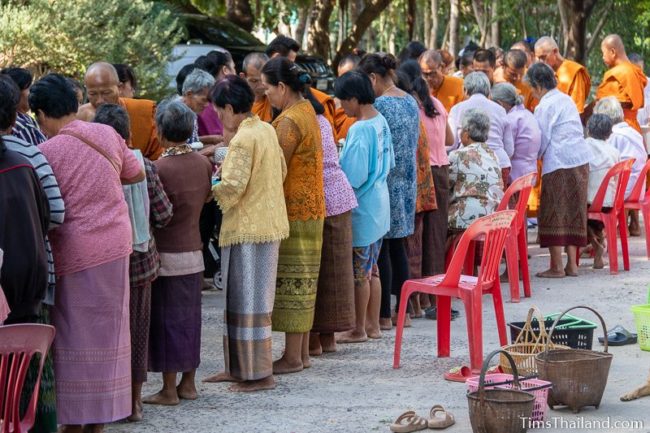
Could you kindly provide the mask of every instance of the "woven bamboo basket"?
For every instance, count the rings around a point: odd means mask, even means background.
[[[470,420],[473,433],[525,433],[533,412],[535,396],[528,392],[522,391],[516,366],[511,356],[502,350],[496,350],[487,356],[484,362],[479,380],[478,390],[467,394]],[[491,359],[500,353],[508,359],[514,372],[513,377],[514,384],[512,389],[486,389],[485,376]]]
[[[545,351],[536,355],[536,359],[539,378],[553,383],[553,387],[549,393],[548,403],[552,410],[557,405],[565,405],[572,409],[573,413],[578,413],[583,407],[590,406],[599,407],[607,382],[613,355],[608,353],[607,330],[606,325],[601,315],[592,308],[584,306],[577,306],[564,311],[556,320],[551,328],[549,335],[549,341],[559,320],[569,311],[579,308],[584,308],[593,312],[599,319],[602,325],[604,334],[604,352],[579,349],[558,350],[547,347]]]
[[[528,312],[527,319],[520,333],[513,344],[507,345],[501,348],[512,357],[519,373],[524,376],[533,376],[538,374],[535,358],[536,355],[544,351],[548,342],[550,349],[562,350],[569,349],[569,347],[552,343],[545,329],[544,323],[545,321],[541,312],[536,306],[532,306]],[[503,354],[500,357],[500,366],[504,373],[513,374],[510,364]],[[540,325],[538,333],[533,329],[532,325],[533,315]]]

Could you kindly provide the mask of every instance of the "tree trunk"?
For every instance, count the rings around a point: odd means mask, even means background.
[[[390,0],[368,0],[364,8],[350,30],[346,38],[342,41],[333,61],[333,68],[335,69],[343,56],[351,52],[358,44],[365,32],[372,23],[386,8],[390,4]]]
[[[231,22],[249,32],[253,30],[255,21],[249,0],[226,0],[226,18]]]
[[[431,13],[432,24],[429,42],[428,46],[432,49],[437,49],[438,47],[437,40],[440,24],[438,13],[438,11],[440,4],[439,0],[431,0],[431,9],[430,13]]]
[[[295,30],[294,34],[294,38],[297,42],[303,46],[305,34],[307,26],[308,19],[310,14],[310,9],[308,5],[302,5],[298,10],[298,23]]]
[[[428,47],[433,48],[431,41],[432,17],[431,8],[431,4],[433,0],[424,0],[424,6],[423,10],[424,14],[423,21],[423,29],[424,33],[423,44]]]
[[[496,46],[497,48],[500,44],[500,36],[499,13],[499,0],[491,0],[491,6],[490,10],[491,16],[491,21],[490,25],[491,29],[491,46]]]
[[[567,56],[569,37],[569,25],[568,16],[569,12],[565,0],[557,0],[558,8],[560,16],[562,31],[562,55]]]
[[[567,37],[566,43],[566,56],[571,59],[584,64],[586,60],[587,48],[586,37],[587,27],[587,23],[592,13],[597,0],[557,0],[563,4],[560,7],[560,13],[566,17],[567,26],[565,33]]]
[[[329,20],[335,6],[336,0],[316,0],[311,9],[311,26],[308,33],[307,50],[311,53],[319,55],[325,59],[329,58],[330,51],[329,28]]]
[[[488,13],[485,9],[484,5],[483,0],[472,0],[471,3],[472,8],[476,21],[478,25],[481,37],[480,38],[479,45],[482,47],[487,47],[490,43],[490,35],[488,29]]]
[[[449,50],[453,56],[457,56],[459,49],[459,26],[460,4],[460,0],[450,0],[450,8],[449,31]]]
[[[414,40],[416,22],[417,4],[417,0],[407,0],[407,26],[408,40],[410,41]]]
[[[597,24],[590,36],[590,38],[587,44],[586,52],[584,57],[587,59],[591,51],[600,37],[600,34],[606,23],[609,17],[609,15],[614,6],[613,0],[609,0],[607,4],[603,8],[601,15]]]

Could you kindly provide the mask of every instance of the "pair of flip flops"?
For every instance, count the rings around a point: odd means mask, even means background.
[[[399,416],[394,423],[390,424],[390,431],[397,433],[407,433],[424,430],[425,429],[444,429],[454,424],[455,419],[452,413],[446,411],[442,405],[434,405],[430,410],[428,419],[419,416],[413,411],[408,411]]]
[[[444,379],[448,381],[464,383],[468,378],[473,377],[478,375],[478,373],[473,373],[469,367],[465,366],[461,366],[459,367],[454,367],[444,374]],[[495,366],[487,369],[486,375],[504,373],[500,366]]]
[[[607,337],[607,341],[609,346],[620,346],[637,343],[637,334],[632,333],[627,330],[621,325],[617,325],[608,332]],[[604,337],[599,337],[598,339],[601,344],[604,344]]]
[[[428,319],[433,320],[437,320],[437,310],[436,306],[432,306],[427,308],[424,310],[424,316]],[[452,309],[451,312],[451,320],[457,319],[456,318],[460,315],[459,311]]]

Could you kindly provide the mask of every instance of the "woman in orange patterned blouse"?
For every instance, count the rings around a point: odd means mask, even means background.
[[[323,159],[320,130],[315,112],[310,102],[303,98],[302,93],[311,80],[309,75],[286,58],[278,57],[269,61],[262,69],[262,80],[266,88],[266,94],[273,107],[282,111],[273,122],[287,164],[287,175],[283,185],[290,228],[290,237],[282,241],[280,247],[274,308],[272,319],[273,330],[285,332],[285,349],[283,357],[273,363],[274,374],[294,373],[310,366],[308,343],[313,322],[321,255],[323,223],[326,214],[323,178]]]

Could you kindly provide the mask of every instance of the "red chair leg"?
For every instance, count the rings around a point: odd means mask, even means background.
[[[609,215],[605,215],[605,218],[603,218],[605,225],[606,234],[607,242],[607,247],[609,255],[610,274],[618,274],[618,261],[617,246],[616,223],[616,216]]]
[[[474,275],[475,256],[476,250],[476,242],[472,241],[468,243],[468,248],[464,264],[463,274],[468,275]]]
[[[623,260],[624,270],[629,271],[630,267],[629,253],[627,231],[625,213],[623,208],[618,214],[618,230],[621,243],[621,249]]]
[[[516,234],[511,231],[506,240],[505,251],[508,277],[510,288],[511,302],[516,303],[520,302],[519,281],[519,263],[518,258]]]
[[[644,222],[645,233],[646,245],[646,252],[648,260],[650,260],[650,201],[648,204],[642,203],[641,208],[642,213]]]
[[[438,353],[438,357],[450,357],[450,338],[451,316],[451,297],[438,295],[436,297],[437,323]]]
[[[503,302],[500,284],[497,280],[494,287],[492,291],[492,295],[498,332],[499,336],[500,345],[503,346],[507,344],[507,338],[506,327]]]
[[[483,363],[482,326],[482,293],[478,290],[474,290],[468,298],[466,304],[466,318],[470,357],[470,368],[473,373],[480,371]]]
[[[524,297],[531,297],[532,295],[530,281],[530,273],[528,261],[527,233],[526,220],[524,223],[517,239],[518,243],[518,253],[519,257],[520,269],[522,276],[524,291]]]
[[[397,321],[395,341],[393,369],[399,368],[400,363],[400,359],[402,339],[404,325],[408,303],[408,299],[413,291],[411,284],[408,281],[403,284],[400,300],[400,304],[398,312]]]

